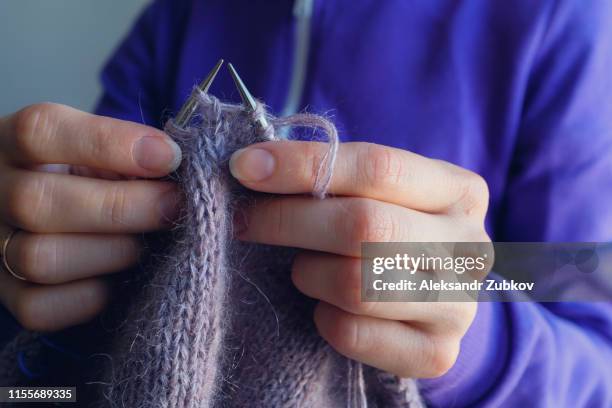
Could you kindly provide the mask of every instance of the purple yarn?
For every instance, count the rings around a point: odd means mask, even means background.
[[[337,406],[343,399],[330,385],[342,379],[330,366],[339,359],[316,333],[311,318],[311,303],[297,293],[291,284],[288,273],[293,250],[240,243],[232,238],[232,213],[254,197],[238,185],[228,173],[228,162],[232,152],[254,142],[277,139],[275,127],[299,125],[323,128],[330,138],[330,150],[325,160],[329,164],[315,185],[316,196],[323,197],[331,178],[331,169],[338,143],[335,127],[321,117],[305,114],[282,120],[267,117],[269,125],[265,130],[256,126],[256,115],[266,115],[262,105],[253,113],[245,112],[241,106],[225,104],[205,94],[200,94],[198,124],[181,130],[170,120],[165,129],[182,147],[184,159],[177,176],[186,198],[185,212],[174,234],[177,242],[144,291],[123,328],[119,351],[112,356],[114,367],[106,398],[116,407],[286,406]]]
[[[329,138],[329,148],[320,165],[313,191],[315,197],[324,198],[331,179],[338,146],[338,136],[334,125],[320,116],[301,113],[282,120],[269,116],[261,103],[255,112],[246,112],[241,106],[226,104],[206,94],[199,94],[199,111],[193,125],[183,129],[177,127],[171,119],[165,129],[182,147],[184,158],[176,178],[186,197],[186,206],[161,261],[152,270],[150,279],[134,296],[126,318],[115,334],[115,346],[108,356],[111,364],[105,380],[101,381],[104,397],[97,405],[124,408],[261,407],[423,407],[415,382],[390,375],[348,359],[337,353],[318,335],[312,319],[314,301],[300,294],[292,284],[289,273],[295,249],[244,243],[233,239],[232,217],[243,206],[268,196],[250,192],[240,186],[228,173],[228,162],[232,152],[255,142],[278,139],[277,130],[283,126],[303,126],[321,129]],[[263,129],[254,123],[258,115],[265,115],[269,126]],[[16,344],[6,350],[14,353]],[[21,336],[20,344],[30,339]]]

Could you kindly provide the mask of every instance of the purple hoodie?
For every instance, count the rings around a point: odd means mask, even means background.
[[[481,174],[488,182],[491,195],[487,229],[495,241],[612,241],[612,2],[605,0],[469,0],[295,0],[159,0],[147,9],[103,72],[104,94],[97,113],[160,126],[169,112],[176,112],[194,85],[222,57],[234,64],[254,95],[269,104],[272,111],[281,115],[304,109],[333,116],[344,141],[367,141],[401,148],[454,163]],[[481,303],[474,323],[464,339],[458,362],[444,377],[420,381],[423,394],[431,406],[461,406],[612,407],[612,303]],[[239,100],[229,75],[220,75],[210,91],[221,98]]]
[[[253,94],[266,102],[277,115],[304,109],[333,116],[344,141],[366,141],[392,146],[455,163],[480,174],[488,181],[491,197],[486,229],[495,241],[612,241],[612,2],[605,0],[467,0],[158,0],[148,7],[103,71],[104,95],[96,111],[101,114],[159,126],[170,112],[176,112],[193,87],[221,56],[235,65]],[[444,377],[420,381],[422,393],[431,406],[452,407],[482,406],[491,407],[612,407],[612,304],[600,303],[481,303],[475,322],[464,338],[458,362]],[[220,75],[210,91],[221,98],[239,100],[229,75]]]

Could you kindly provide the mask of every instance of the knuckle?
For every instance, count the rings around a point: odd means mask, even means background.
[[[476,279],[481,282],[489,273],[493,267],[495,260],[495,250],[493,245],[488,236],[484,230],[480,230],[467,235],[464,242],[455,243],[454,257],[459,258],[470,259],[474,262],[468,266],[466,261],[465,268],[465,279]]]
[[[402,160],[392,150],[387,147],[369,143],[364,143],[358,154],[359,168],[362,169],[362,180],[366,187],[372,187],[379,188],[381,184],[385,184],[396,185],[404,174],[404,168]]]
[[[269,226],[265,231],[266,236],[265,239],[273,242],[282,242],[289,236],[295,233],[293,233],[290,223],[292,218],[293,207],[291,202],[284,199],[267,199],[262,206],[263,212],[260,217],[270,222]],[[262,232],[260,229],[256,229],[258,234]],[[253,229],[249,229],[249,231],[253,231]]]
[[[36,283],[49,283],[54,281],[58,263],[58,248],[55,240],[50,240],[38,235],[30,235],[20,238],[16,253],[17,254],[16,265],[21,274],[29,281]]]
[[[291,220],[291,205],[284,200],[275,200],[273,207],[274,208],[276,224],[274,230],[277,236],[280,240],[284,236],[287,229],[287,223],[290,218]]]
[[[380,207],[372,200],[364,199],[352,199],[347,209],[348,216],[343,213],[339,215],[338,220],[340,236],[344,237],[357,244],[364,242],[383,242],[390,241],[394,234],[394,224],[388,212],[382,211]]]
[[[127,191],[119,186],[113,185],[107,189],[103,196],[101,203],[101,221],[103,224],[120,225],[124,225],[129,218],[131,209],[130,202],[127,196]]]
[[[361,267],[359,259],[347,259],[339,269],[336,274],[336,282],[334,283],[343,309],[350,311],[357,314],[366,315],[371,311],[373,302],[362,302],[361,289],[362,285],[361,278]]]
[[[90,151],[87,152],[88,157],[97,158],[107,158],[117,154],[117,150],[116,141],[114,144],[111,138],[111,130],[105,121],[97,121],[89,126],[89,128],[93,133],[92,137],[87,138],[87,145],[85,149]]]
[[[448,372],[454,365],[457,359],[459,352],[459,340],[448,340],[442,341],[433,339],[423,356],[426,358],[425,371],[426,371],[425,376],[433,378],[442,376]]]
[[[469,171],[462,171],[460,177],[463,179],[459,182],[460,190],[460,197],[456,204],[460,212],[467,216],[473,215],[484,216],[488,207],[489,195],[489,191],[488,186],[484,178],[477,174]]]
[[[46,143],[47,136],[53,133],[53,118],[59,108],[56,104],[48,103],[42,103],[29,106],[15,113],[13,120],[14,132],[14,146],[18,154],[29,159],[36,159],[36,152],[40,150],[40,145]]]
[[[54,186],[51,178],[36,174],[27,174],[29,175],[18,176],[8,188],[4,200],[6,216],[9,221],[22,229],[30,231],[34,231],[44,227],[44,221],[46,218],[53,194]]]
[[[358,355],[366,352],[369,348],[369,337],[362,326],[361,328],[356,317],[348,314],[343,313],[336,316],[333,328],[328,337],[327,340],[339,353],[351,356]]]
[[[458,336],[462,336],[467,330],[475,315],[477,302],[437,302],[432,306],[437,309],[439,332],[444,334],[451,340]]]

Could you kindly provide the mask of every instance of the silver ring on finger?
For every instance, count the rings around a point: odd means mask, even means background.
[[[25,281],[25,278],[14,271],[9,264],[7,258],[7,251],[9,244],[11,240],[15,235],[19,231],[16,229],[12,229],[6,236],[2,238],[2,241],[0,247],[0,257],[2,261],[2,264],[5,270],[17,279]]]

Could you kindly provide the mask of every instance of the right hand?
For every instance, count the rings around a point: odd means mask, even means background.
[[[18,280],[2,268],[0,272],[0,301],[26,329],[41,331],[54,331],[88,321],[103,309],[110,297],[109,285],[104,276],[133,266],[138,260],[141,234],[170,227],[180,204],[180,193],[172,182],[142,179],[160,178],[176,169],[181,161],[180,149],[166,134],[157,129],[135,123],[88,114],[65,106],[45,103],[27,107],[14,114],[0,118],[0,239],[16,228],[5,255],[11,269],[26,280]]]

